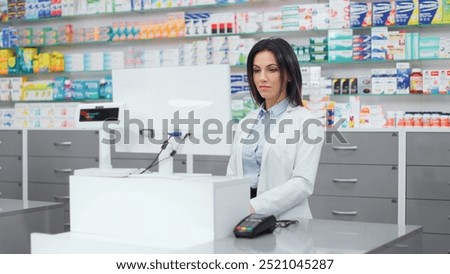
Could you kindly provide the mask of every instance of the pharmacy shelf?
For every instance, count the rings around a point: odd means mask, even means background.
[[[108,102],[112,102],[112,99],[109,99],[102,98],[98,99],[91,99],[71,100],[35,100],[15,101],[0,101],[0,107],[9,106],[14,107],[15,104],[24,103],[95,103]]]
[[[141,39],[119,40],[90,41],[65,43],[43,44],[35,44],[19,45],[22,47],[63,47],[82,46],[103,45],[111,43],[127,43],[151,41],[157,40],[180,39],[204,39],[212,37],[225,37],[229,36],[252,37],[283,36],[283,37],[296,36],[300,34],[309,34],[309,36],[320,35],[326,35],[329,30],[337,30],[335,29],[332,28],[328,29],[296,30],[290,30],[288,31],[284,30],[268,32],[223,33],[202,35],[188,36],[160,37]],[[450,22],[445,24],[428,25],[406,26],[389,26],[388,28],[404,29],[405,30],[421,28],[440,28],[450,26]],[[354,30],[371,30],[373,27],[366,27],[364,28],[351,28]],[[28,21],[27,19],[22,21]]]
[[[450,94],[449,93],[441,94],[428,94],[424,93],[418,94],[407,93],[403,94],[396,94],[398,93],[392,94],[362,94],[356,93],[358,94],[330,94],[327,96],[334,97],[346,97],[353,96],[372,97],[395,97],[414,96],[422,96],[426,97],[433,96],[450,96]]]
[[[312,62],[299,62],[301,66],[327,65],[340,65],[345,64],[352,65],[359,64],[364,65],[377,63],[382,64],[394,64],[400,62],[410,62],[415,63],[435,61],[450,61],[450,58],[445,58],[433,59],[429,59],[411,60],[377,60],[357,61],[335,62],[322,61]],[[98,76],[111,74],[112,70],[93,70],[91,71],[72,71],[50,72],[28,73],[18,73],[4,74],[0,74],[0,78],[5,77],[22,77],[45,75],[50,75],[54,76],[61,75],[69,75],[73,74],[80,75],[93,75]],[[231,65],[230,67],[233,69],[237,69],[239,70],[246,69],[246,65]],[[408,95],[417,95],[415,94],[396,94],[401,96]],[[358,94],[365,96],[380,96],[376,95],[366,94],[368,95]],[[392,96],[388,94],[385,94],[385,96]],[[139,66],[134,68],[140,68]],[[428,95],[427,93],[422,95]],[[129,69],[134,69],[133,67]],[[347,94],[343,96],[348,96]]]
[[[384,63],[388,63],[409,62],[416,62],[421,63],[419,62],[440,61],[449,61],[450,59],[450,58],[424,58],[420,59],[412,59],[390,60],[366,60],[362,61],[358,60],[346,61],[322,61],[302,62],[298,62],[302,65],[311,64],[320,64],[335,65],[350,64],[348,65],[361,64],[369,64]]]
[[[62,75],[60,76],[69,75],[74,75],[81,76],[79,75],[98,76],[103,76],[110,75],[112,71],[113,70],[92,70],[90,71],[66,71],[50,72],[28,73],[18,73],[2,74],[1,73],[0,78],[13,77],[36,77],[49,75],[54,76]]]
[[[232,3],[224,3],[222,2],[209,4],[189,5],[185,6],[165,7],[142,10],[119,11],[115,12],[82,14],[71,15],[50,17],[43,18],[27,19],[12,20],[4,22],[0,22],[0,26],[24,25],[22,24],[28,25],[36,23],[57,21],[74,20],[79,20],[88,19],[94,17],[107,17],[128,16],[132,16],[136,14],[148,14],[167,13],[183,11],[189,11],[198,9],[201,10],[208,9],[215,10],[234,6],[253,5],[259,3],[267,2],[270,0],[249,0],[247,1],[243,1]]]

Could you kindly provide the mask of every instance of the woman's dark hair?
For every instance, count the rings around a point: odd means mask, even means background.
[[[290,80],[287,83],[287,96],[289,99],[289,103],[293,106],[303,106],[301,97],[302,85],[302,80],[299,63],[296,55],[292,47],[286,40],[279,38],[273,38],[273,37],[258,41],[252,48],[249,53],[247,60],[247,74],[252,96],[257,105],[261,105],[265,100],[259,93],[254,81],[253,72],[254,58],[259,52],[266,51],[272,52],[275,56],[277,64],[280,70],[281,83],[283,83],[286,78]]]

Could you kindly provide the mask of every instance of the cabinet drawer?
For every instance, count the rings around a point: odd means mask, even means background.
[[[195,160],[194,163],[194,173],[206,173],[218,176],[222,176],[226,175],[227,169],[228,161],[211,161]]]
[[[4,156],[6,155],[17,156],[21,156],[22,154],[22,132],[20,131],[0,131],[0,155]]]
[[[310,207],[312,212],[313,218],[322,219],[327,219],[351,221],[390,223],[397,223],[397,204],[393,199],[375,198],[340,197],[324,196],[313,195],[309,199]]]
[[[17,182],[0,182],[0,198],[17,199],[21,199],[22,197],[22,188],[21,183]]]
[[[321,164],[320,163],[316,179],[314,194],[323,195],[351,196],[370,197],[379,197],[392,198],[397,197],[398,187],[397,188],[398,172],[396,166],[354,165],[343,165]]]
[[[407,198],[427,199],[431,199],[450,200],[450,167],[412,166],[407,166]]]
[[[428,234],[424,233],[423,236],[423,253],[428,254],[450,254],[450,235],[440,234]]]
[[[198,155],[194,156],[194,173],[206,173],[218,176],[221,176],[226,175],[227,168],[229,160],[229,156],[222,156],[202,155]]]
[[[419,254],[423,253],[423,232],[416,232],[405,239],[398,241],[392,242],[384,245],[373,253],[382,254]]]
[[[99,134],[95,131],[71,131],[29,131],[29,155],[40,156],[52,156],[75,157],[98,157],[99,147],[98,142]]]
[[[417,200],[407,200],[406,208],[407,224],[418,225],[422,225],[424,233],[446,233],[450,234],[450,201]]]
[[[98,167],[97,159],[93,158],[75,158],[53,157],[29,157],[29,181],[34,182],[69,183],[69,176],[72,175],[74,170],[83,168]]]
[[[396,133],[378,133],[374,132],[366,133],[352,133],[344,132],[342,133],[347,143],[340,143],[337,138],[333,137],[332,143],[324,143],[320,160],[321,163],[332,163],[355,164],[382,164],[393,165],[397,163],[398,159],[398,137]]]
[[[69,184],[63,184],[41,183],[29,183],[29,200],[41,201],[56,202],[63,203],[65,206],[65,211],[69,210]]]
[[[22,162],[21,157],[17,156],[12,156],[8,157],[0,157],[0,180],[3,181],[22,181]]]
[[[406,141],[407,147],[407,165],[427,165],[450,166],[450,133],[407,133]]]

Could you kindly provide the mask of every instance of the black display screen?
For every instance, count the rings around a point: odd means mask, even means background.
[[[80,111],[79,121],[86,122],[91,122],[112,121],[118,121],[119,117],[119,110],[118,106],[113,108],[102,108],[84,109]]]

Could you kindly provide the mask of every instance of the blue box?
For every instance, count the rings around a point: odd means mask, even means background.
[[[395,2],[393,1],[382,1],[378,2],[374,2],[373,5],[373,26],[391,26],[395,25]]]
[[[396,3],[396,17],[395,19],[396,25],[418,25],[419,23],[419,4],[418,0],[397,0]]]

